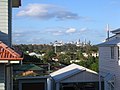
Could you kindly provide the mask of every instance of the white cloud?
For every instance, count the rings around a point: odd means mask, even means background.
[[[84,32],[88,30],[88,28],[82,28],[81,27],[80,32]]]
[[[49,34],[57,36],[71,34],[72,33],[76,33],[77,32],[76,28],[72,28],[64,27],[51,27],[53,28],[48,28],[46,29],[46,33],[50,33]]]
[[[75,33],[76,31],[76,29],[74,28],[70,28],[65,32],[68,33]]]
[[[24,33],[22,32],[14,32],[12,33],[13,37],[23,37],[24,35]]]
[[[61,30],[54,30],[54,28],[52,29],[53,28],[49,28],[52,30],[47,30],[46,33],[49,33],[56,36],[63,35],[65,33]],[[56,29],[58,29],[57,27]],[[60,29],[60,28],[59,27],[59,29]]]
[[[61,31],[56,31],[52,33],[54,34],[53,35],[59,36],[57,35],[62,35],[64,33]]]
[[[79,17],[78,14],[68,11],[60,7],[54,5],[46,4],[28,4],[27,6],[17,13],[17,16],[21,17],[25,16],[26,17],[32,17],[42,19],[48,19],[55,18],[59,20],[75,19],[78,19],[83,17]]]
[[[49,9],[53,7],[51,5],[39,4],[28,4],[28,6],[22,10],[18,12],[17,16],[41,16],[47,14],[48,10]]]

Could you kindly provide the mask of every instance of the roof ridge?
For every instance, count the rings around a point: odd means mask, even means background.
[[[9,47],[1,41],[0,42],[0,60],[22,60],[24,58],[20,58],[21,56]]]

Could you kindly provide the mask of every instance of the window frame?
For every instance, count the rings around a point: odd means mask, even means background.
[[[114,59],[115,57],[115,47],[112,46],[111,49],[111,59]]]

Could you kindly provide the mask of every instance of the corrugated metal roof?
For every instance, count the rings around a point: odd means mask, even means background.
[[[120,34],[120,28],[117,29],[110,32],[114,33],[112,34]]]
[[[46,76],[33,76],[32,78],[32,76],[20,77],[16,79],[21,80],[28,80],[39,79],[37,80],[42,79],[46,79],[51,77],[48,75]]]
[[[70,65],[65,67],[50,74],[51,76],[52,77],[53,77],[56,82],[60,82],[59,81],[74,75],[78,73],[80,73],[84,71],[89,71],[87,72],[93,73],[97,75],[97,73],[96,72],[86,68],[78,65],[76,64],[72,64]]]
[[[120,38],[118,37],[112,40],[108,41],[107,41],[103,43],[96,45],[99,46],[113,46],[120,45]]]
[[[44,70],[44,69],[34,64],[24,64],[22,65],[14,65],[14,70],[18,71],[22,71],[33,70]]]

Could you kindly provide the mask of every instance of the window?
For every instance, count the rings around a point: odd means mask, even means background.
[[[111,59],[114,59],[114,47],[111,47]]]
[[[119,53],[120,54],[119,50],[120,48],[118,46],[118,60],[120,57]]]

